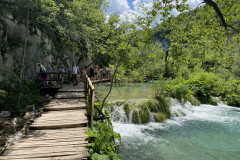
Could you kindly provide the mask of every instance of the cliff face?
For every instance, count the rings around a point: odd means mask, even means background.
[[[37,28],[29,29],[29,33],[27,45],[27,49],[25,57],[25,66],[24,71],[25,75],[31,78],[34,78],[36,74],[36,65],[43,62],[43,61],[47,63],[47,71],[57,71],[61,64],[65,65],[67,69],[71,66],[72,62],[77,62],[78,58],[72,53],[66,50],[63,54],[58,54],[57,50],[56,50],[54,45],[50,39]],[[1,23],[0,24],[0,81],[4,80],[5,75],[10,72],[14,71],[16,74],[18,67],[19,67],[24,45],[24,39],[26,31],[25,26],[16,22],[12,20],[11,15],[6,18],[0,18]],[[90,58],[84,58],[80,63],[80,67],[85,65],[89,63]]]
[[[161,43],[162,45],[163,51],[165,52],[171,45],[171,43],[169,39],[165,37],[171,32],[167,29],[163,29],[159,28],[161,29],[156,29],[156,31],[154,35],[153,35],[155,43],[158,42],[156,43]]]

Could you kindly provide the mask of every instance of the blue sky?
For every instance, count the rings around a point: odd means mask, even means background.
[[[128,0],[128,4],[130,8],[130,9],[134,10],[134,5],[133,7],[132,2],[135,0]]]
[[[108,13],[119,12],[121,19],[126,19],[126,17],[129,18],[133,18],[137,15],[142,15],[143,13],[142,9],[138,7],[139,5],[144,4],[147,8],[151,8],[153,1],[154,0],[106,0],[110,2],[109,4]],[[195,8],[199,3],[203,1],[204,0],[188,0],[187,3],[193,8]],[[173,12],[173,14],[177,14],[177,12]]]

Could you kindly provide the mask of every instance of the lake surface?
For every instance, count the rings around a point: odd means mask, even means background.
[[[149,99],[154,97],[154,93],[151,88],[152,83],[125,83],[121,84],[114,84],[111,93],[108,98],[108,100],[109,102],[118,100],[122,100],[141,99]],[[96,89],[97,91],[101,91],[101,97],[104,97],[108,93],[110,86],[110,84],[102,84],[104,85],[99,84],[101,85],[96,85]],[[98,96],[100,96],[99,94]]]
[[[176,100],[172,100],[171,109],[171,113],[178,113],[179,117],[173,117],[162,123],[156,123],[152,122],[147,124],[133,124],[124,122],[113,122],[114,130],[120,134],[124,145],[120,150],[120,155],[123,160],[240,160],[240,109],[238,108],[228,106],[224,104],[218,104],[218,106],[207,105],[193,106],[189,103],[181,104]],[[134,99],[138,98],[140,99],[148,97],[146,93],[154,95],[148,90],[150,85],[143,90],[144,86],[131,84],[128,89],[126,85],[121,88],[121,85],[114,89],[115,94],[110,96],[117,96],[111,98],[118,101],[118,94],[121,95],[119,99],[125,97],[128,99]],[[139,92],[131,97],[132,91]],[[182,113],[187,114],[184,117]],[[120,93],[116,92],[120,89]]]

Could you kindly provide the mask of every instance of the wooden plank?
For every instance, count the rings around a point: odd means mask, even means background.
[[[76,98],[85,98],[85,93],[81,92],[80,93],[78,92],[73,92],[75,93],[71,92],[64,92],[62,93],[58,93],[53,97],[56,98],[63,98],[67,99]]]
[[[86,107],[87,109],[86,104],[83,104],[79,105],[57,105],[47,106],[43,109],[49,111],[54,111],[69,110],[73,110],[82,109],[86,109]]]
[[[49,158],[50,157],[38,158],[34,158],[34,160],[87,160],[90,155],[86,153],[85,154],[84,156],[76,154],[69,155],[65,156],[66,155],[58,157],[57,155],[57,157],[53,157]],[[24,160],[28,159],[32,160],[32,158],[25,157],[24,159],[20,158],[21,159],[17,158],[15,159],[19,160]],[[4,158],[4,160],[6,159],[8,158]],[[0,158],[1,160],[1,156]]]
[[[22,142],[26,143],[25,142],[29,143],[33,142],[31,143],[38,143],[42,142],[46,144],[53,143],[68,142],[77,141],[81,142],[86,141],[86,138],[75,138],[71,139],[67,138],[51,139],[47,139],[43,140],[45,141],[41,140],[34,138],[36,139],[31,138],[33,139],[27,138],[29,139],[22,139],[21,142]]]
[[[65,104],[77,104],[85,102],[85,98],[80,98],[78,99],[52,99],[49,104],[50,105],[51,105],[54,104],[52,105],[64,103]]]
[[[12,149],[25,148],[29,148],[44,147],[48,147],[63,146],[84,146],[84,147],[89,143],[86,141],[78,141],[62,142],[55,143],[55,142],[50,143],[46,143],[43,141],[36,141],[34,142],[27,142],[15,144],[15,145],[10,148]]]
[[[82,82],[80,85],[76,87],[69,85],[64,86],[56,96],[60,98],[67,98],[65,99],[55,99],[51,100],[49,104],[45,106],[46,110],[50,110],[51,111],[45,112],[30,125],[28,135],[25,135],[19,143],[11,147],[3,154],[6,156],[0,156],[0,159],[18,159],[16,160],[25,159],[64,159],[68,160],[73,159],[82,159],[87,160],[90,156],[88,151],[89,149],[85,147],[88,142],[85,140],[89,137],[85,133],[88,129],[86,126],[88,120],[85,114],[86,112],[85,96]],[[72,99],[81,96],[85,97],[77,99]]]
[[[15,159],[25,159],[29,158],[27,159],[35,158],[33,159],[38,158],[44,158],[66,156],[79,155],[81,157],[88,157],[89,155],[89,154],[86,149],[85,151],[77,151],[79,152],[74,151],[70,151],[64,152],[66,151],[62,151],[58,152],[60,151],[55,152],[53,151],[51,152],[46,154],[46,152],[39,152],[41,153],[35,152],[36,153],[32,152],[30,153],[32,154],[25,154],[21,153],[15,154],[14,152],[14,155],[8,155],[5,157],[0,157],[0,159],[6,159],[10,160]]]
[[[52,124],[48,125],[34,125],[34,124],[29,126],[29,129],[36,130],[52,129],[66,128],[81,127],[85,127],[88,122],[89,121],[85,121],[85,122],[74,123],[64,124],[59,124],[53,125],[55,124],[51,125]]]
[[[47,123],[48,125],[57,124],[63,124],[76,123],[83,122],[85,123],[89,120],[85,117],[81,117],[83,118],[80,118],[76,119],[78,118],[72,119],[74,118],[66,119],[56,119],[58,120],[54,119],[48,119],[40,120],[36,121],[33,125],[43,125]]]
[[[73,135],[64,135],[66,136],[62,135],[50,136],[44,136],[46,135],[42,136],[38,136],[40,137],[34,136],[27,136],[29,135],[25,136],[24,137],[24,138],[33,139],[43,139],[41,140],[48,139],[54,139],[69,138],[75,138],[84,139],[85,137],[85,140],[88,136],[84,134],[78,134],[80,135],[75,134]]]
[[[30,134],[48,134],[63,133],[61,134],[69,133],[73,133],[84,132],[88,130],[88,128],[86,127],[79,127],[77,128],[69,128],[65,129],[45,130],[31,130],[28,132],[28,136]]]

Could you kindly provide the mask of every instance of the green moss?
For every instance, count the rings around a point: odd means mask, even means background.
[[[159,106],[158,102],[152,99],[151,99],[146,102],[146,103],[148,107],[151,112],[159,112]]]
[[[136,124],[139,124],[139,115],[137,110],[134,110],[132,116],[132,122]]]
[[[166,113],[168,118],[171,116],[170,109],[170,101],[167,97],[160,95],[161,96],[157,96],[156,98],[159,102],[160,107],[160,111],[163,111],[161,112]]]
[[[217,102],[215,98],[211,97],[209,103],[209,104],[217,106]]]
[[[162,113],[158,112],[160,113],[154,113],[153,115],[155,122],[161,122],[165,120],[166,118],[167,120],[167,115],[164,113]]]
[[[148,108],[147,103],[142,103],[140,106],[139,114],[141,121],[142,124],[147,123],[149,122],[150,118],[150,112]]]
[[[128,116],[130,112],[129,104],[130,105],[128,102],[124,102],[123,107],[124,110],[126,115]]]
[[[115,104],[118,106],[120,106],[124,104],[126,102],[122,101],[117,101]]]
[[[197,99],[193,96],[192,96],[188,98],[188,100],[191,104],[195,106],[199,106],[200,104],[201,103],[197,100],[199,99]]]

